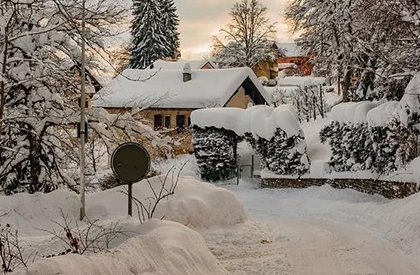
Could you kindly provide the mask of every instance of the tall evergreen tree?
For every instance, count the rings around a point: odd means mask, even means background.
[[[165,26],[166,36],[168,39],[170,50],[170,55],[165,57],[175,59],[177,58],[178,50],[180,45],[178,27],[179,23],[179,19],[176,13],[176,8],[173,0],[161,0],[161,2],[163,21]]]
[[[170,58],[175,56],[179,45],[178,32],[177,34],[178,18],[175,13],[176,9],[172,0],[134,0],[134,6],[132,28],[131,32],[133,39],[130,48],[131,57],[130,60],[130,68],[143,69],[147,67],[157,60],[163,58]]]

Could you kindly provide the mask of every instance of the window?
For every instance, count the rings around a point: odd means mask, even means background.
[[[162,127],[162,115],[154,115],[154,129],[157,130],[161,129]]]
[[[191,125],[191,118],[192,117],[188,116],[188,127],[192,126]]]
[[[171,127],[171,116],[165,116],[165,119],[164,124],[165,128],[170,129]]]
[[[183,115],[177,115],[176,118],[176,127],[178,131],[182,131],[184,129],[185,125],[185,116]]]

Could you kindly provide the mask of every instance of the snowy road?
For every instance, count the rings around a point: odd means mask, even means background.
[[[396,244],[390,242],[381,236],[382,224],[377,224],[378,228],[374,228],[370,223],[368,229],[364,223],[363,211],[348,213],[340,211],[344,204],[352,204],[355,209],[366,204],[372,204],[371,200],[380,207],[389,202],[379,198],[371,197],[353,192],[334,190],[327,188],[304,190],[257,190],[229,187],[242,201],[247,209],[250,220],[246,223],[230,229],[209,230],[202,233],[209,247],[225,268],[233,274],[333,274],[378,274],[385,275],[405,274],[420,274],[420,262],[418,256],[404,254]]]

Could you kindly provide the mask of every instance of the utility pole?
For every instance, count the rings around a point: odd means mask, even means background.
[[[82,38],[81,51],[82,56],[81,59],[81,98],[80,102],[81,104],[80,108],[81,112],[80,131],[80,221],[85,217],[85,146],[86,138],[85,123],[86,125],[85,112],[86,99],[85,90],[85,67],[86,63],[85,56],[85,0],[82,0],[82,21],[81,40]]]

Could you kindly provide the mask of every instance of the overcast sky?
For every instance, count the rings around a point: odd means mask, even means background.
[[[229,22],[229,13],[234,3],[240,0],[175,0],[180,20],[179,30],[180,34],[182,59],[200,59],[211,51],[212,37],[217,34],[220,28]],[[292,40],[288,33],[288,29],[283,20],[283,15],[286,4],[286,0],[260,0],[261,3],[267,7],[269,18],[274,22],[278,21],[277,28],[277,34],[279,42],[288,42]]]

